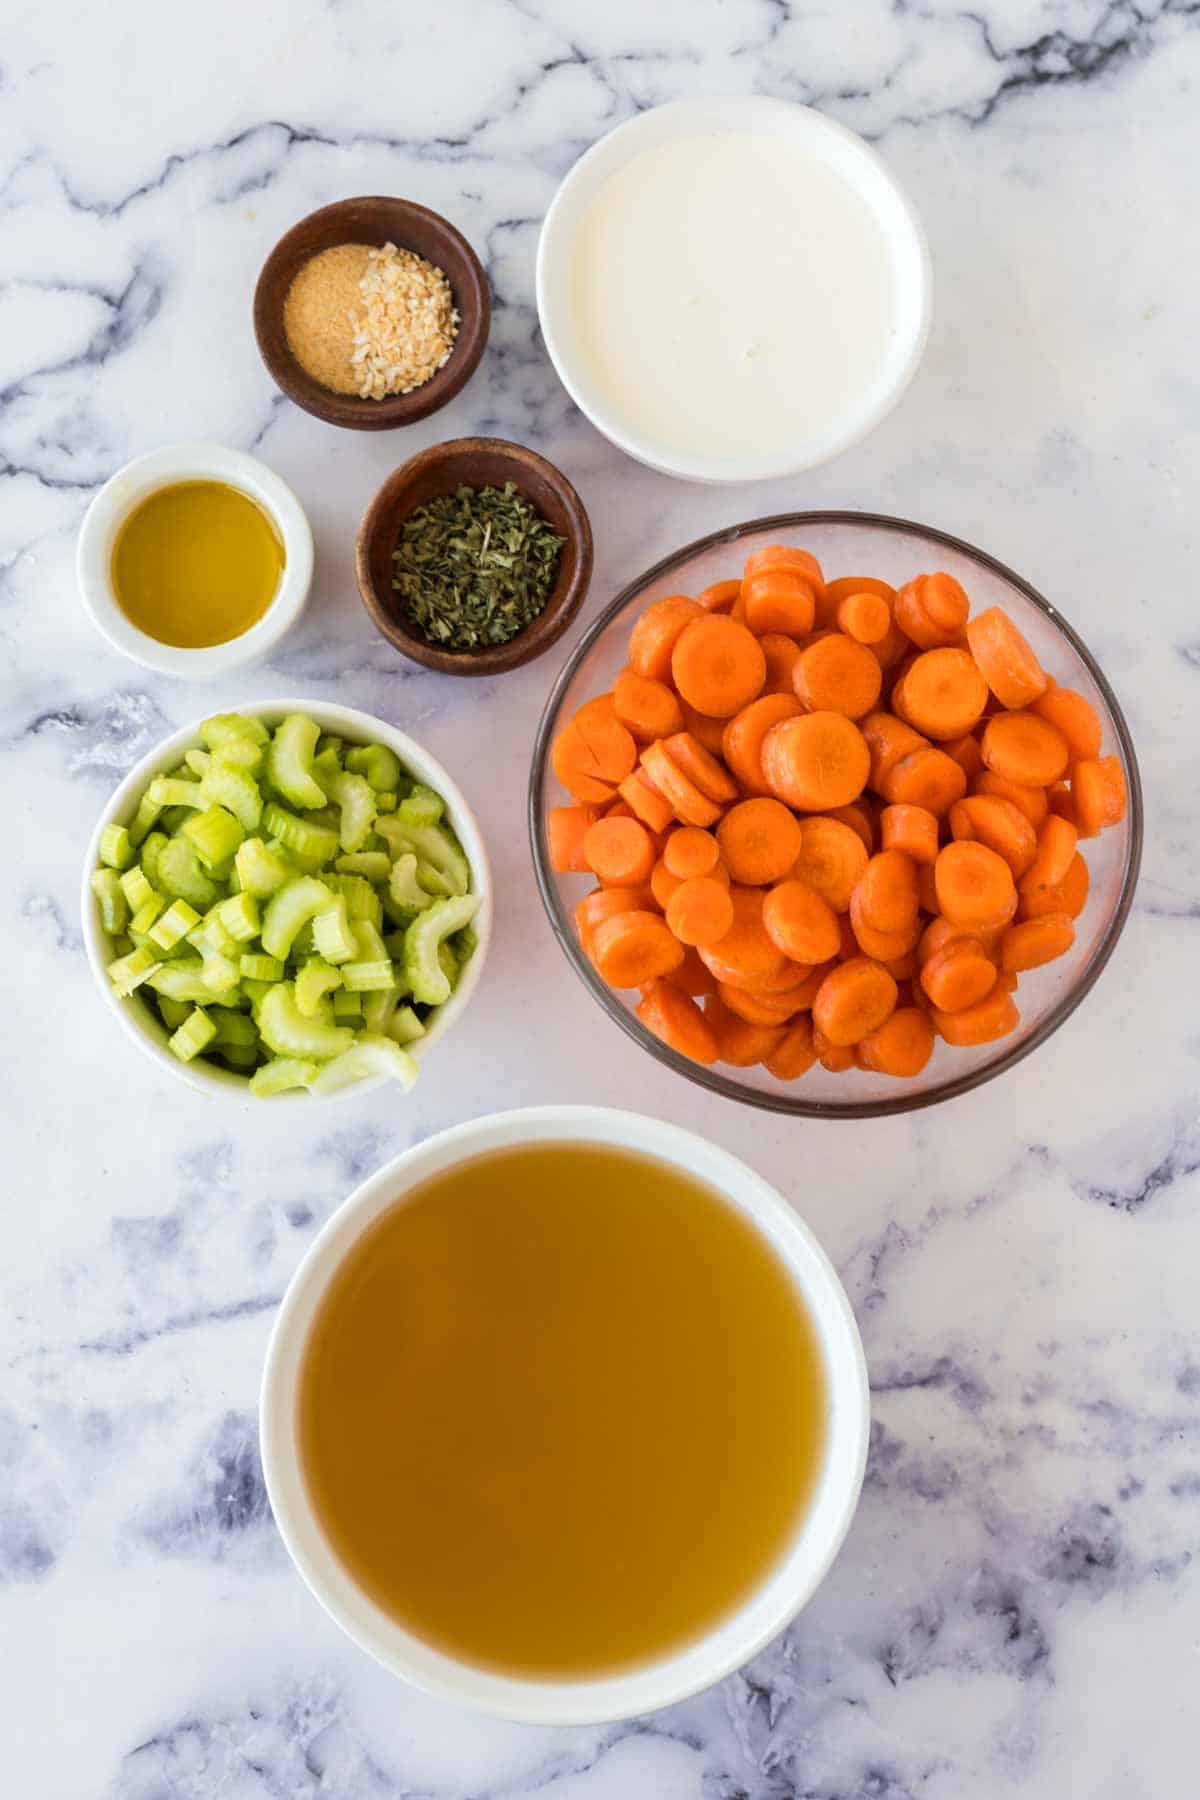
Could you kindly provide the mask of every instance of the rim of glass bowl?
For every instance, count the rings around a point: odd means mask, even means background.
[[[671,553],[626,585],[582,635],[551,689],[535,735],[528,798],[528,823],[536,881],[552,930],[574,970],[607,1014],[644,1050],[677,1073],[719,1095],[763,1110],[801,1117],[859,1119],[907,1113],[963,1095],[1011,1069],[1047,1040],[1072,1014],[1094,986],[1116,946],[1132,904],[1143,848],[1143,798],[1137,759],[1124,715],[1110,684],[1083,640],[1059,611],[1011,567],[962,538],[910,519],[856,510],[816,510],[764,516],[713,532]],[[1087,669],[1109,711],[1128,785],[1128,839],[1118,898],[1106,928],[1077,981],[1021,1042],[984,1065],[922,1092],[880,1099],[835,1101],[807,1099],[782,1089],[778,1094],[752,1088],[678,1054],[653,1035],[612,994],[582,950],[559,897],[542,828],[550,745],[564,696],[587,654],[633,598],[693,557],[757,532],[794,531],[813,525],[864,525],[930,540],[973,559],[1017,589],[1067,640]]]

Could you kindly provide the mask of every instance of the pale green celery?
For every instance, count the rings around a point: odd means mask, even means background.
[[[261,937],[264,951],[285,961],[301,928],[323,910],[330,908],[332,897],[330,889],[322,882],[311,876],[301,876],[291,881],[269,900],[263,919]]]
[[[258,836],[246,839],[238,848],[235,858],[235,868],[243,891],[259,898],[267,898],[285,885],[298,872],[284,853],[270,848]]]
[[[247,980],[272,984],[284,978],[285,969],[282,961],[264,953],[250,953],[239,956],[239,976],[244,985]]]
[[[112,937],[124,932],[129,920],[128,903],[116,871],[110,867],[94,869],[90,878],[90,887],[97,900],[102,928]]]
[[[265,996],[278,982],[251,978],[243,977],[240,983],[241,993],[250,1003],[253,1014],[257,1019],[257,1013],[262,1001]]]
[[[378,818],[376,828],[385,838],[394,857],[410,852],[416,855],[420,863],[428,864],[455,896],[466,895],[470,884],[470,870],[467,858],[448,828],[441,824],[408,824],[398,816]]]
[[[128,997],[144,982],[161,970],[161,965],[149,947],[138,947],[129,954],[110,963],[106,971],[115,990],[120,997]]]
[[[473,926],[467,926],[455,934],[448,941],[460,968],[464,967],[478,947],[478,938]]]
[[[170,777],[158,777],[153,780],[148,791],[151,801],[161,809],[176,807],[184,807],[190,809],[201,809],[205,804],[199,782]]]
[[[213,804],[185,823],[182,829],[182,835],[192,843],[206,869],[212,874],[225,860],[233,857],[244,838],[245,834],[237,819],[222,806]]]
[[[248,1072],[254,1070],[258,1063],[258,1046],[240,1045],[217,1045],[216,1050],[228,1066],[239,1072]]]
[[[225,955],[214,952],[203,956],[202,973],[202,982],[211,995],[226,998],[231,997],[238,991],[240,975],[237,963]]]
[[[278,983],[263,997],[259,1009],[259,1027],[263,1040],[276,1055],[319,1060],[337,1056],[350,1047],[354,1034],[350,1029],[305,1018],[298,1008],[293,984]]]
[[[378,926],[382,921],[382,905],[375,888],[361,876],[336,874],[328,880],[332,888],[343,895],[346,901],[348,917],[353,921],[363,920]]]
[[[376,794],[388,790],[395,790],[402,776],[402,767],[396,754],[385,746],[377,744],[353,747],[345,756],[346,769],[364,776]]]
[[[120,887],[132,912],[137,912],[154,896],[155,890],[140,867],[136,866],[125,871],[120,878]]]
[[[285,1057],[275,1057],[258,1069],[250,1079],[249,1091],[257,1097],[267,1097],[294,1089],[309,1087],[318,1074],[319,1065],[315,1062]]]
[[[165,951],[170,951],[200,923],[200,916],[185,900],[175,900],[152,927],[150,931],[151,940]]]
[[[376,803],[377,813],[392,813],[396,811],[398,806],[398,795],[394,791],[376,792]]]
[[[413,852],[405,852],[398,857],[391,870],[388,883],[389,915],[398,923],[405,923],[429,906],[433,897],[420,883],[418,859]]]
[[[127,933],[120,933],[113,937],[111,943],[112,950],[120,957],[128,955],[135,947],[132,940]]]
[[[319,866],[333,859],[339,852],[339,839],[336,831],[300,818],[273,802],[265,806],[262,821],[264,828],[290,852],[314,862]]]
[[[220,904],[218,902],[188,934],[188,942],[195,946],[202,955],[215,954],[231,959],[240,955],[240,946],[226,928],[220,916]]]
[[[156,822],[162,809],[151,799],[148,791],[141,796],[133,820],[128,828],[131,841],[135,847],[141,845]]]
[[[166,906],[166,900],[159,894],[152,892],[149,898],[138,910],[130,922],[130,932],[142,935],[152,935],[151,929]]]
[[[209,1014],[216,1028],[216,1044],[220,1046],[255,1047],[259,1040],[259,1033],[251,1018],[246,1013],[224,1006],[213,1006]]]
[[[440,945],[438,951],[438,958],[439,964],[449,983],[452,992],[457,985],[460,971],[458,961],[448,941],[443,941]]]
[[[213,749],[220,748],[232,742],[248,741],[265,748],[269,737],[268,730],[260,719],[234,713],[212,715],[201,724],[199,734],[203,743]]]
[[[177,837],[167,841],[157,859],[157,885],[170,896],[184,899],[196,909],[207,909],[217,898],[217,887],[204,872],[194,847],[186,838]]]
[[[314,777],[323,790],[327,792],[327,781],[342,772],[341,758],[337,749],[331,745],[326,745],[323,741],[318,744],[318,749],[313,758],[312,768]]]
[[[185,752],[185,761],[190,771],[198,778],[202,779],[212,760],[211,753],[207,751],[193,748]]]
[[[309,920],[301,928],[293,942],[289,955],[289,962],[296,964],[317,953],[313,920]]]
[[[216,1027],[204,1011],[197,1007],[169,1040],[168,1048],[183,1062],[190,1062],[208,1046],[216,1035]]]
[[[330,757],[340,763],[344,749],[345,741],[339,734],[322,733],[318,741],[317,751],[318,757]]]
[[[151,885],[157,889],[161,885],[158,874],[159,857],[169,840],[165,833],[157,829],[152,831],[145,837],[140,850],[140,861],[141,867]]]
[[[404,929],[397,929],[382,935],[386,953],[395,961],[403,962],[405,932]]]
[[[380,931],[368,919],[351,920],[350,928],[355,940],[357,960],[377,960],[385,958],[387,954]]]
[[[426,1034],[426,1028],[411,1006],[401,1004],[393,1014],[387,1027],[387,1034],[402,1045],[415,1042]]]
[[[392,864],[386,851],[365,851],[340,856],[335,860],[334,867],[339,874],[359,876],[376,885],[387,882]]]
[[[102,863],[116,870],[127,870],[134,858],[134,847],[129,831],[122,825],[111,823],[102,829],[99,845],[99,856]]]
[[[167,996],[159,994],[156,998],[156,1005],[164,1026],[170,1033],[182,1025],[193,1009],[191,1003],[174,1000]]]
[[[210,1003],[214,996],[202,979],[203,963],[200,958],[184,956],[160,965],[148,979],[151,987],[160,995],[179,1002]]]
[[[434,902],[408,926],[405,936],[404,974],[416,999],[428,1005],[441,1005],[450,997],[451,983],[439,962],[439,951],[444,940],[470,923],[479,905],[478,895],[463,895]]]
[[[398,988],[393,985],[387,989],[365,990],[363,1001],[363,1029],[374,1034],[384,1034],[399,1002],[400,994]]]
[[[422,826],[439,823],[443,815],[444,804],[440,796],[433,790],[423,784],[418,783],[413,786],[411,793],[399,802],[398,813],[399,819],[406,825]]]
[[[341,965],[341,976],[346,988],[353,992],[364,992],[388,990],[395,985],[393,965],[387,958],[376,961],[363,961],[349,962]]]
[[[343,986],[340,971],[317,956],[307,960],[297,973],[295,981],[295,998],[298,1009],[305,1018],[320,1017],[322,996]]]
[[[357,956],[357,942],[348,920],[345,898],[340,893],[333,902],[315,916],[312,929],[316,951],[329,964],[342,964]]]
[[[275,729],[267,755],[267,776],[272,785],[290,804],[303,810],[321,808],[325,802],[325,795],[312,773],[313,756],[320,733],[316,722],[302,714],[292,714]]]
[[[201,791],[207,800],[224,808],[236,818],[244,832],[255,831],[261,822],[263,805],[259,789],[250,775],[243,770],[226,763],[217,755],[211,761],[201,780]]]
[[[332,1009],[335,1020],[361,1018],[363,1011],[363,999],[361,994],[350,992],[343,987],[335,991],[332,997]]]
[[[320,780],[323,787],[340,809],[339,828],[340,847],[344,853],[352,853],[360,849],[370,835],[375,821],[376,809],[373,790],[364,776],[338,771],[330,777],[322,773]]]
[[[247,943],[259,935],[261,923],[258,902],[252,895],[243,892],[232,895],[217,905],[217,915],[226,933],[239,943]]]
[[[359,1035],[353,1046],[321,1069],[308,1085],[313,1094],[327,1094],[365,1078],[383,1074],[395,1080],[406,1090],[410,1089],[418,1077],[419,1071],[416,1061],[390,1037],[373,1035],[365,1032]]]

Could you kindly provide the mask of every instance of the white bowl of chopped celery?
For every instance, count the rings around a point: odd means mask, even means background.
[[[198,721],[172,735],[132,769],[105,807],[90,843],[84,870],[82,908],[85,945],[98,986],[125,1029],[148,1054],[198,1089],[245,1098],[300,1094],[326,1099],[391,1081],[411,1087],[419,1059],[454,1026],[479,980],[489,941],[491,880],[486,850],[473,812],[446,770],[407,735],[369,714],[326,703],[277,699]]]

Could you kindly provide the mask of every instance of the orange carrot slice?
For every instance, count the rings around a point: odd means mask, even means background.
[[[1046,691],[1047,679],[1035,654],[1025,638],[1002,608],[993,605],[966,623],[966,635],[971,654],[990,690],[1005,708],[1022,708],[1038,700]]]

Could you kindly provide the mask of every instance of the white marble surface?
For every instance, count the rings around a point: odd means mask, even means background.
[[[1200,1647],[1200,1387],[1196,956],[1200,911],[1194,500],[1197,478],[1195,162],[1200,151],[1200,33],[1195,0],[981,0],[978,8],[770,0],[211,1],[205,8],[53,0],[8,10],[0,119],[0,628],[3,632],[3,938],[9,998],[0,1061],[8,1179],[0,1299],[0,1724],[5,1792],[45,1800],[446,1800],[553,1793],[555,1800],[1147,1800],[1193,1792]],[[522,823],[528,741],[556,657],[487,688],[434,678],[399,662],[373,632],[352,590],[351,530],[374,485],[403,453],[465,430],[498,430],[560,460],[591,506],[598,551],[592,609],[648,561],[707,528],[795,504],[861,506],[920,517],[990,547],[1054,597],[1101,655],[1127,709],[1148,790],[1148,842],[1140,900],[1097,992],[1049,1045],[998,1084],[914,1119],[796,1126],[715,1101],[626,1051],[556,951],[535,896]],[[638,1106],[712,1133],[787,1190],[836,1257],[858,1309],[875,1384],[875,1448],[859,1518],[831,1578],[794,1629],[747,1671],[672,1713],[603,1730],[542,1732],[463,1717],[400,1687],[340,1638],[290,1570],[267,1515],[254,1438],[258,1367],[278,1296],[317,1226],[360,1176],[423,1133],[502,1104],[584,1098]],[[499,873],[499,937],[470,1021],[405,1104],[377,1095],[287,1118],[207,1104],[139,1058],[92,993],[75,920],[78,865],[94,813],[131,760],[210,699],[122,662],[92,634],[73,593],[72,542],[89,494],[129,455],[186,435],[256,449],[294,485],[314,520],[320,569],[309,619],[272,666],[225,684],[211,704],[284,691],[343,699],[403,723],[457,771],[488,829]],[[531,298],[537,224],[558,179],[582,146],[636,108],[679,95],[754,90],[810,100],[872,137],[912,193],[927,223],[937,276],[937,315],[926,363],[901,407],[868,442],[803,480],[737,492],[687,488],[629,465],[572,411],[540,350]],[[486,365],[450,409],[401,438],[337,433],[283,403],[256,359],[248,305],[257,267],[279,232],[315,204],[372,190],[407,194],[450,214],[486,256],[497,307]]]

